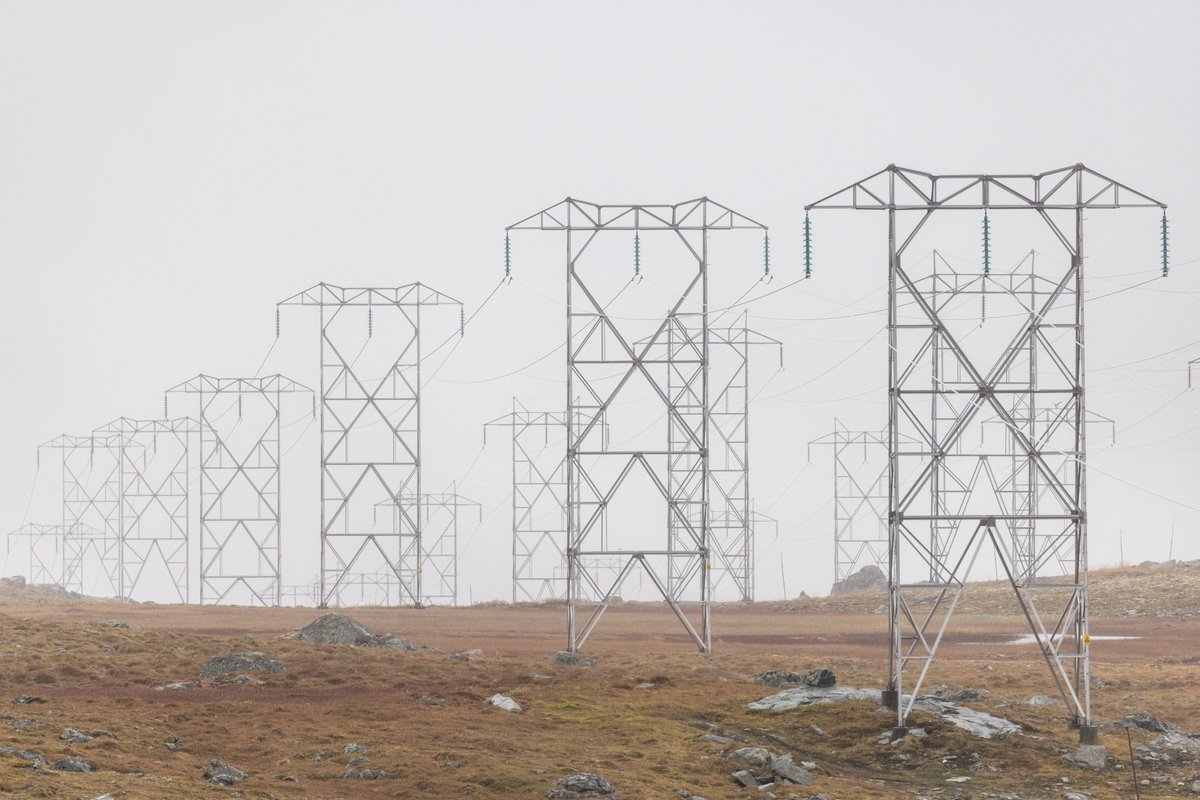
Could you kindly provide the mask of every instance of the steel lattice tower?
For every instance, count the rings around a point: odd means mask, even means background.
[[[424,494],[421,500],[421,548],[420,561],[422,573],[421,605],[458,605],[458,540],[462,511],[472,509],[481,523],[481,504],[457,494],[453,485],[448,493]],[[399,531],[401,523],[400,513],[393,501],[383,501],[375,507],[391,516],[393,529]],[[403,502],[410,507],[416,504],[415,498],[405,497]],[[386,590],[391,581],[383,580],[379,585]]]
[[[121,569],[120,551],[122,456],[125,438],[119,434],[99,435],[79,435],[63,434],[39,446],[39,453],[42,448],[60,451],[61,459],[62,521],[64,529],[62,586],[85,595],[100,592],[120,597]],[[99,580],[91,588],[85,582],[95,569]]]
[[[42,585],[63,584],[64,558],[64,545],[72,526],[52,524],[27,523],[8,533],[6,539],[6,553],[11,554],[13,540],[26,540],[28,551],[28,579],[30,583]],[[47,551],[48,546],[52,546],[52,552]]]
[[[834,584],[840,583],[866,563],[874,564],[886,571],[888,565],[887,486],[887,431],[849,430],[835,417],[833,433],[808,443],[809,461],[813,445],[831,445],[833,453],[834,481],[833,489],[834,507]],[[861,449],[861,463],[855,464],[852,460]],[[872,452],[879,456],[873,463],[870,459]]]
[[[568,651],[576,652],[583,646],[633,568],[639,564],[702,653],[711,651],[711,546],[708,514],[709,490],[709,355],[708,254],[710,230],[767,230],[764,226],[706,197],[674,205],[601,205],[568,198],[507,228],[564,232],[566,237],[567,373],[567,489]],[[602,235],[631,238],[637,267],[641,236],[658,237],[682,248],[691,267],[684,282],[665,289],[672,299],[668,312],[642,344],[630,321],[610,315],[590,285],[602,285],[603,272],[588,273],[581,261]],[[685,534],[687,550],[673,547],[671,530],[662,530],[659,548],[650,547],[657,527],[631,532],[636,546],[618,550],[597,542],[603,513],[625,500],[622,492],[642,479],[645,490],[666,502],[667,512]],[[617,449],[606,444],[603,424],[611,407],[645,388],[662,404],[667,442],[658,448]],[[588,559],[616,557],[623,563],[614,581],[601,586],[589,569]],[[694,589],[686,600],[667,581],[670,573],[688,577]],[[591,605],[591,614],[581,627],[576,623],[579,606]],[[689,621],[685,607],[698,609],[699,622]],[[598,599],[589,603],[588,591]]]
[[[1087,560],[1085,337],[1084,316],[1084,215],[1086,211],[1127,207],[1166,208],[1163,204],[1080,164],[1040,174],[938,175],[890,166],[806,207],[810,209],[853,209],[885,212],[888,226],[888,411],[889,677],[885,700],[897,713],[897,726],[902,732],[980,549],[988,542],[1001,564],[1082,740],[1095,741],[1090,705]],[[1068,266],[1037,269],[1034,279],[1014,274],[972,276],[1004,310],[990,319],[1013,333],[998,356],[964,346],[964,325],[936,299],[939,277],[917,275],[905,266],[905,252],[935,212],[948,210],[987,212],[1033,212],[1040,217],[1071,259]],[[1014,462],[1029,468],[1045,491],[1035,511],[1019,501],[1015,507],[998,488],[1017,482],[1017,497],[1031,496],[1012,473]],[[1023,574],[1012,560],[1014,533],[1036,542],[1034,566]],[[988,416],[1001,424],[1016,447],[1016,458],[987,437],[981,426]],[[1036,426],[1029,408],[1037,398],[1056,404],[1050,425]],[[905,686],[905,670],[912,665],[919,671],[910,688]],[[981,470],[989,476],[982,486],[970,478]],[[1065,558],[1071,566],[1066,575],[1055,574]],[[904,579],[915,564],[917,579]],[[901,446],[905,435],[918,443]]]
[[[530,411],[513,398],[513,411],[484,424],[485,446],[487,428],[496,426],[511,428],[512,462],[512,562],[513,602],[540,602],[550,599],[566,599],[566,503],[565,416],[563,412]]]
[[[318,307],[320,314],[321,561],[321,606],[342,595],[342,586],[354,575],[376,576],[397,586],[397,603],[422,604],[422,515],[414,500],[421,497],[421,308],[462,304],[418,282],[397,287],[345,288],[321,283],[278,304]],[[398,523],[379,529],[375,506],[383,500],[396,506]]]
[[[177,393],[195,396],[198,402],[200,433],[200,481],[199,604],[228,602],[269,606],[282,603],[281,417],[283,394],[312,393],[310,388],[279,374],[249,378],[220,378],[200,374],[166,391],[168,396]]]
[[[117,437],[119,485],[119,502],[117,518],[118,562],[118,597],[131,600],[142,581],[151,560],[157,554],[171,581],[179,602],[187,603],[189,598],[188,549],[190,530],[189,497],[190,437],[199,430],[195,421],[187,417],[163,420],[141,420],[121,417],[95,430],[99,437]]]

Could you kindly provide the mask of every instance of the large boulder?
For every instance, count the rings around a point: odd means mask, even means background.
[[[273,660],[263,653],[259,652],[248,652],[215,656],[209,659],[205,664],[201,666],[200,673],[202,677],[212,677],[228,673],[266,672],[279,673],[284,672],[284,666],[281,662]]]
[[[834,583],[831,589],[831,595],[837,595],[866,592],[881,594],[885,593],[887,589],[887,576],[876,564],[868,564],[844,579]]]
[[[215,759],[208,764],[203,773],[203,777],[210,782],[227,786],[232,785],[248,777],[246,773],[222,761]]]
[[[349,617],[336,613],[328,613],[321,616],[297,632],[294,638],[307,642],[364,646],[375,644],[378,636],[364,625]]]

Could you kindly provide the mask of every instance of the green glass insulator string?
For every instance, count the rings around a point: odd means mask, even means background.
[[[1169,272],[1169,228],[1168,219],[1164,208],[1161,223],[1161,265],[1163,277],[1167,277]]]
[[[807,211],[806,213],[803,225],[804,247],[804,274],[805,278],[810,278],[812,270],[812,248],[811,223]]]

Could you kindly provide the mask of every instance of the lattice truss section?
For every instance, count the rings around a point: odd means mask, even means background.
[[[134,599],[153,589],[169,588],[165,595],[172,601],[188,602],[189,593],[188,546],[190,533],[189,492],[190,440],[198,430],[198,424],[189,417],[161,420],[144,420],[121,417],[97,429],[98,436],[119,436],[120,494],[118,537],[119,576],[118,597]]]
[[[92,435],[63,434],[39,446],[39,462],[41,449],[58,451],[61,461],[62,523],[64,529],[62,583],[65,589],[95,596],[120,596],[121,574],[120,546],[122,473],[122,450],[126,442],[121,434]]]
[[[874,564],[885,572],[888,566],[888,485],[887,430],[851,430],[835,418],[833,432],[808,443],[809,462],[813,446],[831,446],[833,459],[834,583],[838,584],[867,564]]]
[[[708,526],[712,552],[711,571],[712,599],[753,602],[755,521],[750,486],[750,369],[752,348],[764,346],[778,351],[779,364],[782,369],[782,343],[749,328],[744,314],[734,326],[709,328],[708,384],[711,398],[708,410],[709,441],[708,482]],[[701,345],[696,331],[677,318],[667,332],[661,351],[668,362],[668,395],[695,413],[694,389],[703,382],[695,373],[695,359],[689,358]],[[683,556],[669,558],[668,587],[674,596],[694,579],[695,561],[686,554],[690,550],[688,528],[672,513],[667,516],[670,549],[682,551]],[[669,472],[673,492],[689,496],[685,506],[693,516],[701,513],[688,460],[672,460]],[[675,436],[686,434],[672,426],[668,432],[670,449],[675,451]],[[774,525],[775,520],[762,516],[763,525]]]
[[[692,641],[703,652],[711,650],[710,569],[712,557],[707,510],[709,486],[709,361],[708,255],[711,230],[767,230],[761,224],[706,198],[670,205],[602,205],[569,198],[508,228],[563,232],[566,238],[567,362],[567,488],[568,650],[580,650],[631,573],[639,568],[671,608]],[[654,287],[662,292],[667,314],[625,315],[617,303],[633,283],[617,278],[613,256],[626,264],[631,253],[635,275],[640,276],[642,259],[685,267],[655,271]],[[593,574],[591,566],[615,560],[619,566],[614,576]],[[655,405],[663,423],[646,426],[646,398]],[[681,534],[677,537],[655,520],[674,520]],[[607,514],[608,542],[598,541]],[[576,617],[579,609],[591,610],[581,625]],[[661,437],[652,442],[645,434],[651,428]],[[612,426],[611,438],[602,423]]]
[[[512,452],[512,574],[514,602],[538,602],[567,599],[566,514],[566,412],[533,411],[526,408],[514,397],[513,411],[484,424],[485,446],[487,429],[493,427],[510,428]],[[616,575],[622,567],[616,559],[593,558],[588,560],[587,571],[591,576]],[[606,515],[602,510],[595,537],[603,549],[607,544]],[[588,585],[577,582],[576,595],[588,592]]]
[[[422,576],[421,605],[458,605],[458,542],[460,530],[474,517],[476,528],[482,521],[480,504],[461,495],[451,486],[449,493],[425,493],[420,504],[422,537],[420,560]],[[392,501],[383,501],[377,505],[378,514],[391,516],[393,529],[399,530],[402,521],[400,509]],[[399,596],[400,587],[389,573],[378,575],[376,586],[384,593],[384,597]],[[416,507],[416,498],[403,498],[407,507]]]
[[[1091,732],[1087,587],[1086,438],[1083,272],[1085,211],[1132,206],[1166,208],[1161,203],[1080,165],[1034,175],[935,175],[891,166],[807,207],[879,210],[888,223],[889,333],[888,505],[890,646],[888,700],[897,710],[898,726],[903,728],[980,550],[987,546],[1003,567],[1074,723]],[[987,231],[989,211],[1030,211],[1038,215],[1065,251],[1069,264],[1024,261],[1008,273],[990,270],[986,234],[984,270],[972,275],[956,274],[937,258],[906,260],[906,251],[935,212],[948,209],[980,211]]]
[[[360,600],[366,593],[376,597],[379,581],[396,584],[397,594],[387,593],[386,604],[420,604],[422,600],[422,519],[417,507],[404,498],[421,498],[421,316],[424,306],[462,306],[455,300],[420,283],[388,288],[345,288],[322,283],[279,303],[319,308],[320,318],[321,560],[321,606],[348,595],[347,589],[358,587]],[[376,506],[383,500],[396,506],[398,518],[376,514]]]
[[[277,606],[282,603],[281,563],[282,559],[281,465],[282,408],[284,395],[312,393],[310,388],[280,374],[246,378],[223,378],[200,374],[167,390],[167,397],[178,393],[195,399],[200,429],[199,522],[199,603]]]
[[[8,533],[6,537],[6,554],[11,557],[15,543],[18,553],[23,550],[28,560],[26,576],[29,582],[36,585],[62,585],[64,565],[64,542],[69,535],[79,537],[84,532],[71,530],[72,526],[57,524],[27,523]],[[93,535],[100,535],[95,531],[89,531]]]

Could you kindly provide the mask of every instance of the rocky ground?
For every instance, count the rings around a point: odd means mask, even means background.
[[[1157,566],[1094,575],[1093,600],[1119,584],[1126,596],[1163,599],[1155,614],[1097,614],[1093,634],[1136,637],[1093,642],[1093,703],[1105,751],[1081,749],[1035,646],[1014,643],[1024,624],[1014,616],[981,612],[969,597],[914,712],[911,736],[892,738],[893,717],[879,710],[885,642],[875,594],[717,608],[713,656],[695,654],[669,613],[655,605],[625,604],[612,608],[581,659],[555,655],[563,639],[563,608],[493,605],[461,609],[352,609],[348,621],[311,609],[189,608],[148,604],[119,605],[25,591],[0,609],[0,796],[65,798],[329,798],[455,797],[782,798],[1133,798],[1135,781],[1142,797],[1200,796],[1200,688],[1200,595],[1188,587],[1199,569]]]

